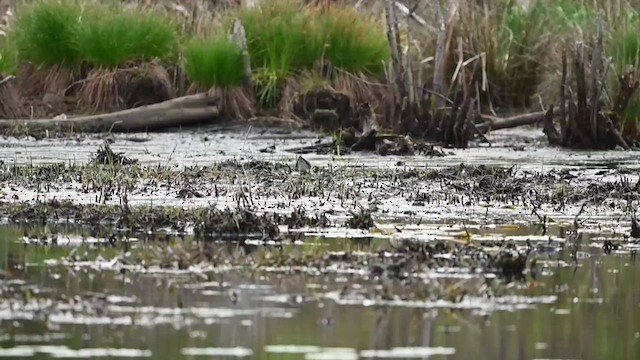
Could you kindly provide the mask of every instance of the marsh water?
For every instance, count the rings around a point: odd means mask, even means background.
[[[110,243],[108,234],[94,226],[63,223],[25,224],[6,218],[0,228],[0,358],[69,358],[238,359],[634,359],[640,357],[640,263],[635,259],[639,243],[630,235],[629,214],[605,198],[588,209],[579,202],[560,207],[542,204],[532,209],[510,201],[485,200],[481,203],[418,203],[414,197],[399,196],[385,185],[354,178],[347,184],[358,188],[353,201],[371,205],[376,197],[375,230],[347,229],[340,220],[349,216],[349,198],[328,196],[302,195],[295,203],[319,210],[335,207],[329,218],[340,224],[324,228],[309,226],[294,230],[282,227],[277,241],[242,237],[211,240],[216,252],[214,259],[173,266],[174,259],[161,266],[132,261],[150,254],[175,259],[175,254],[192,254],[186,244],[198,244],[191,233],[156,232],[128,233],[126,242]],[[622,175],[637,182],[637,154],[624,152],[580,153],[549,149],[539,144],[538,130],[495,133],[493,147],[451,151],[443,158],[304,155],[314,166],[382,169],[419,167],[448,168],[464,163],[513,166],[542,173],[562,168],[589,181],[617,181]],[[179,169],[238,159],[294,163],[296,156],[282,150],[319,141],[311,134],[219,130],[206,132],[146,134],[135,138],[120,135],[111,146],[146,165]],[[449,266],[406,267],[390,276],[398,241],[471,243],[494,249],[509,241],[517,248],[529,247],[527,270],[523,279],[507,281],[492,273],[478,270],[469,256]],[[0,154],[6,166],[36,166],[52,162],[85,163],[104,139],[92,138],[27,141],[7,138],[0,141]],[[11,179],[3,183],[3,202],[30,202],[64,198],[87,204],[96,200],[94,192],[71,183],[38,190],[30,183],[21,188]],[[220,195],[176,200],[176,190],[164,189],[149,196],[132,193],[131,204],[177,205],[198,208],[214,201],[232,203]],[[263,183],[255,186],[266,193],[262,206],[271,208],[281,194]],[[270,262],[274,256],[307,260]],[[443,191],[447,189],[419,188],[420,192]],[[554,220],[540,224],[540,215]],[[411,185],[420,186],[425,180],[419,178]],[[571,228],[580,218],[580,227]]]

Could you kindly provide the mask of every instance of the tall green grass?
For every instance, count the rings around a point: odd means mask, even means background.
[[[51,66],[59,65],[66,66],[75,66],[81,61],[81,55],[77,43],[82,8],[76,3],[64,0],[39,0],[31,4],[25,4],[18,9],[13,27],[10,35],[15,45],[19,63],[28,62],[38,65]]]
[[[284,77],[299,69],[311,67],[317,56],[317,44],[307,40],[312,40],[312,35],[309,19],[299,2],[288,0],[262,1],[258,7],[242,9],[237,15],[245,29],[248,47],[252,63],[256,68],[265,68],[279,77]]]
[[[318,48],[314,49],[315,57],[322,57],[329,60],[333,65],[348,71],[378,74],[384,72],[384,64],[389,58],[389,48],[386,36],[382,30],[382,25],[377,23],[352,9],[341,7],[331,7],[327,13],[320,16],[312,16],[314,25],[311,30],[320,38],[316,42]]]
[[[267,68],[278,77],[300,70],[312,68],[317,60],[322,58],[330,60],[334,65],[349,71],[360,71],[377,74],[383,72],[383,62],[388,60],[389,52],[385,34],[381,25],[365,15],[345,7],[333,6],[323,9],[302,6],[299,1],[285,0],[262,1],[258,7],[241,10],[237,15],[245,28],[252,63],[259,67]]]
[[[379,75],[383,73],[385,63],[390,56],[383,27],[375,21],[365,15],[343,7],[333,6],[322,9],[317,7],[303,6],[299,1],[289,0],[274,0],[260,2],[257,8],[244,8],[232,15],[239,18],[245,28],[248,47],[254,72],[254,80],[258,87],[258,96],[263,104],[275,104],[278,98],[278,90],[283,84],[285,78],[313,68],[320,59],[327,59],[335,66],[348,71]]]
[[[84,17],[77,39],[78,49],[83,59],[96,66],[113,68],[123,65],[128,61],[144,61],[156,58],[168,58],[174,56],[177,48],[176,29],[168,18],[151,11],[135,10],[101,6],[96,8]]]
[[[19,8],[16,21],[10,35],[16,47],[19,63],[28,62],[37,65],[52,66],[57,65],[73,68],[85,60],[95,66],[116,67],[130,60],[145,60],[175,56],[177,47],[176,29],[167,18],[149,10],[133,10],[94,1],[77,2],[70,0],[39,0],[32,4],[24,5]]]
[[[184,68],[190,80],[209,87],[217,86],[228,87],[240,85],[244,79],[244,62],[241,50],[238,45],[230,41],[224,36],[211,39],[194,38],[186,44],[183,51],[184,63]]]
[[[15,74],[16,68],[16,60],[17,54],[14,46],[5,35],[0,38],[0,74],[4,76]]]

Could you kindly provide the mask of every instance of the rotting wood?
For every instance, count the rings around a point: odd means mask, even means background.
[[[551,143],[559,143],[561,140],[561,136],[553,123],[553,105],[551,105],[549,109],[545,112],[544,119],[544,126],[543,131]]]
[[[219,99],[203,94],[197,94],[170,100],[160,103],[107,114],[74,117],[65,119],[36,119],[32,120],[20,119],[13,120],[5,119],[0,119],[0,131],[8,131],[18,129],[23,129],[31,131],[65,131],[94,133],[111,132],[130,132],[163,129],[174,127],[195,125],[216,119],[219,115]]]

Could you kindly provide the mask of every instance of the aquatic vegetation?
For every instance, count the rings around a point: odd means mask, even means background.
[[[277,0],[275,1],[260,1],[257,7],[242,9],[237,14],[245,29],[247,40],[247,44],[251,58],[252,64],[256,69],[265,68],[280,79],[300,69],[310,68],[318,57],[318,45],[312,42],[311,31],[310,17],[303,11],[303,7],[300,2],[289,0]]]
[[[127,61],[143,61],[155,58],[167,58],[176,53],[176,30],[169,19],[149,10],[131,9],[88,2],[80,3],[69,0],[57,1],[40,0],[33,4],[25,5],[19,8],[17,18],[11,35],[17,49],[20,61],[30,62],[36,65],[54,66],[59,65],[70,67],[78,66],[80,62],[87,61],[95,66],[114,67],[122,65]]]
[[[630,10],[625,16],[621,17],[613,27],[612,31],[605,44],[605,51],[611,58],[612,71],[610,71],[607,80],[608,91],[613,94],[617,93],[620,86],[619,77],[630,67],[640,72],[640,36],[637,30],[640,26],[640,14],[636,11]],[[639,95],[637,94],[630,99],[627,110],[624,114],[623,124],[626,133],[631,135],[637,131],[636,124],[640,119],[640,102]]]

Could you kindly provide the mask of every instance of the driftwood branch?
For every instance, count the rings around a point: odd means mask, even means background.
[[[503,129],[535,124],[543,122],[546,116],[548,116],[546,111],[541,111],[532,113],[503,118],[486,115],[479,115],[478,118],[484,122],[476,126],[481,133],[485,133],[491,130],[492,131]],[[551,115],[559,115],[565,108],[559,105],[558,109],[552,108]]]
[[[212,120],[219,116],[219,99],[202,94],[198,94],[174,99],[160,103],[122,111],[106,114],[76,117],[65,119],[36,119],[32,120],[22,119],[9,120],[0,118],[0,132],[20,128],[24,128],[34,131],[56,130],[63,131],[91,132],[96,133],[113,131],[118,132],[145,131],[156,129],[163,129],[173,127],[194,125]]]

